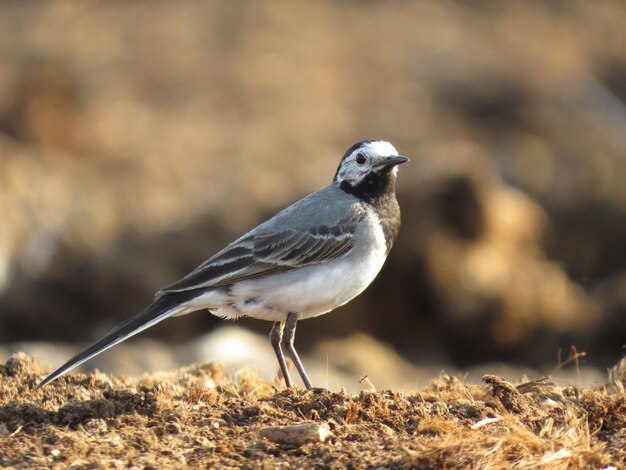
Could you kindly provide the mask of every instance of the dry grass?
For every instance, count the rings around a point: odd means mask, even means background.
[[[101,374],[65,376],[43,389],[35,389],[42,372],[33,359],[18,353],[0,367],[0,465],[14,467],[103,468],[236,467],[372,467],[413,468],[418,467],[543,468],[620,467],[626,463],[626,395],[616,387],[600,390],[584,390],[572,387],[560,388],[544,380],[514,385],[497,376],[485,376],[486,386],[470,385],[455,377],[441,376],[418,392],[366,391],[353,395],[322,390],[286,390],[244,373],[234,382],[225,378],[222,368],[216,364],[195,365],[169,374],[152,374],[135,381]],[[332,434],[325,442],[309,443],[299,446],[273,443],[262,437],[259,431],[266,427],[307,422],[327,423]]]

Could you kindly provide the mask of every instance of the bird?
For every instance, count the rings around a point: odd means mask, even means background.
[[[143,310],[117,326],[101,339],[47,375],[37,387],[46,385],[60,376],[119,343],[168,318],[203,310],[225,319],[249,317],[273,322],[269,337],[287,388],[293,386],[282,345],[290,356],[306,388],[313,389],[312,384],[294,346],[297,321],[324,314],[348,302],[365,290],[381,270],[400,228],[400,209],[394,192],[399,165],[410,160],[400,155],[390,142],[379,140],[365,140],[353,144],[342,156],[331,184],[299,200],[228,245],[176,282],[158,291],[153,302]]]

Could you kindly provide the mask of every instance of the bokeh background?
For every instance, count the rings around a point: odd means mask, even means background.
[[[52,367],[148,303],[157,289],[172,282],[228,242],[294,200],[330,182],[340,156],[355,141],[373,137],[388,140],[413,161],[399,169],[398,198],[403,210],[403,228],[383,272],[365,294],[332,314],[301,323],[297,344],[329,386],[359,387],[355,378],[366,373],[374,386],[419,383],[436,370],[467,371],[498,368],[495,362],[538,373],[562,372],[572,346],[587,353],[582,366],[601,375],[622,356],[626,333],[626,4],[621,1],[462,2],[449,0],[397,1],[245,2],[227,0],[170,2],[0,2],[0,354],[24,349]],[[277,369],[266,336],[269,323],[246,320],[237,323],[244,331],[202,312],[166,322],[88,364],[119,373],[140,373],[147,368],[169,368],[194,360],[241,360],[231,366],[251,365],[270,377]]]

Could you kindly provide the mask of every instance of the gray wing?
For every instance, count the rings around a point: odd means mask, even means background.
[[[260,230],[243,237],[222,250],[179,281],[161,290],[157,295],[210,287],[228,286],[237,282],[268,274],[280,272],[329,261],[346,254],[352,249],[354,232],[359,218],[356,215],[331,226],[319,225],[306,229],[298,229],[294,228],[278,231]]]

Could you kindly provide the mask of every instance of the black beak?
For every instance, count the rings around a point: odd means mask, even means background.
[[[387,168],[395,166],[409,161],[409,158],[402,156],[397,155],[399,156],[392,156],[386,157],[384,161],[380,164],[383,166]]]

